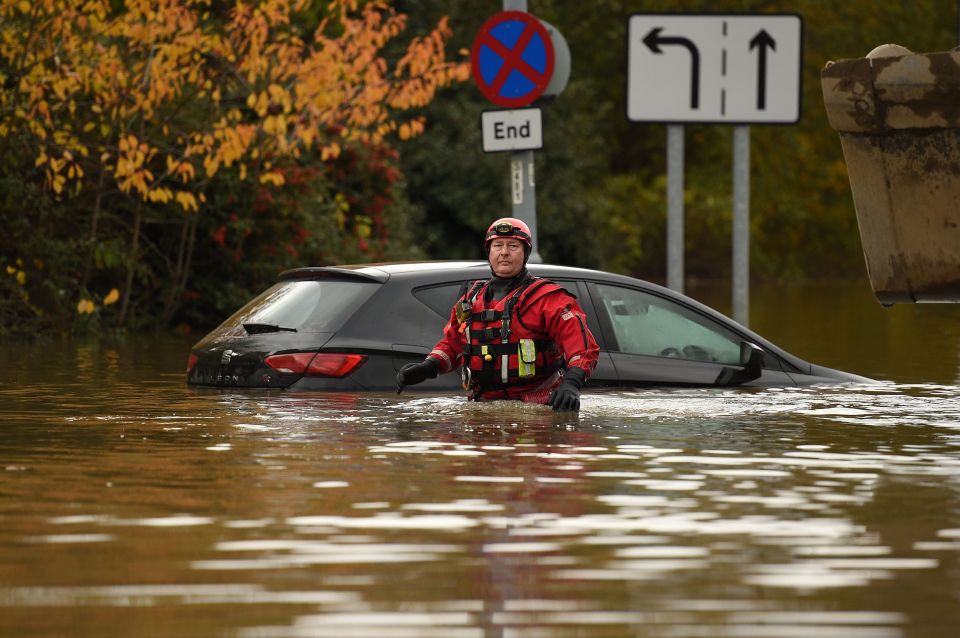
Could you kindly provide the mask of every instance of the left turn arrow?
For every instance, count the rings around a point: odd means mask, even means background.
[[[699,51],[693,41],[687,38],[671,36],[661,36],[662,27],[654,27],[643,39],[644,44],[655,54],[662,54],[661,45],[669,46],[674,45],[684,46],[691,53],[691,76],[690,109],[699,109],[699,82],[700,68]]]

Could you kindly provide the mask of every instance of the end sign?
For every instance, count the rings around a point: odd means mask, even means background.
[[[633,121],[668,123],[794,123],[799,120],[802,79],[802,54],[803,24],[800,16],[791,14],[634,14],[628,20],[627,118]]]
[[[494,152],[528,150],[536,150],[542,148],[543,144],[541,111],[538,107],[524,109],[484,111],[481,116],[483,152]]]

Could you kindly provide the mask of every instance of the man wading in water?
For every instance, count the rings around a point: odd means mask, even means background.
[[[484,245],[493,276],[490,280],[473,282],[454,306],[442,337],[423,362],[404,365],[397,376],[398,394],[406,387],[460,368],[469,399],[480,401],[506,399],[551,405],[555,411],[579,411],[580,389],[596,366],[599,348],[586,323],[586,318],[575,297],[551,281],[530,275],[525,266],[532,249],[531,233],[525,223],[515,218],[502,218],[493,222],[486,233]]]

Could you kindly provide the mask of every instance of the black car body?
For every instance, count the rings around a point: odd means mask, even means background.
[[[439,339],[454,303],[469,282],[490,277],[487,262],[443,262],[400,263],[294,269],[281,274],[277,283],[248,303],[194,346],[188,362],[187,382],[193,385],[331,391],[393,391],[397,372],[406,363],[421,361]],[[601,349],[599,362],[587,386],[777,386],[871,381],[866,378],[809,363],[788,353],[757,334],[695,300],[644,280],[599,271],[553,265],[529,264],[530,273],[553,280],[578,297]],[[459,374],[445,374],[415,387],[422,390],[459,390]]]

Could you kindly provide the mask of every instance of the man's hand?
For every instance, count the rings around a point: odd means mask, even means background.
[[[439,363],[435,358],[427,357],[423,362],[406,364],[399,371],[397,377],[397,394],[400,394],[405,386],[418,384],[429,378],[434,378],[438,375],[439,369]]]
[[[564,371],[564,378],[562,382],[551,394],[546,404],[550,406],[557,412],[572,411],[579,411],[580,405],[580,390],[585,380],[585,373],[583,369],[578,367],[571,367]]]

